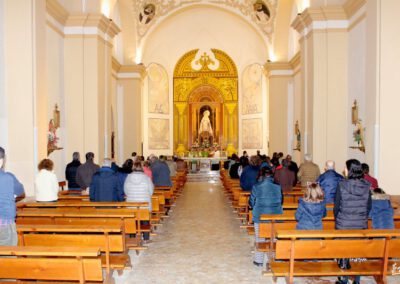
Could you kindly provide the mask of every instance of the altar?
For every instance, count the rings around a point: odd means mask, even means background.
[[[217,171],[223,166],[223,162],[227,160],[227,158],[225,157],[185,157],[181,159],[183,159],[187,165],[189,172],[194,173],[206,173],[212,171]]]

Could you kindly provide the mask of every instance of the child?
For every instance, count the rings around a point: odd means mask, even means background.
[[[394,224],[393,217],[394,213],[391,204],[390,200],[390,196],[386,194],[381,188],[376,188],[371,190],[372,196],[372,207],[370,212],[370,216],[372,219],[372,229],[394,229]]]
[[[318,183],[312,182],[314,183],[307,183],[306,191],[304,197],[299,200],[298,208],[295,215],[297,222],[296,230],[318,230],[322,229],[322,218],[326,216],[326,211],[324,199],[324,194],[321,188]]]

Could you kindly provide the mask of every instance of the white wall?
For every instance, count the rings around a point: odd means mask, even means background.
[[[366,100],[366,28],[366,18],[355,25],[349,32],[348,57],[348,105],[352,106],[356,99],[359,106],[359,117],[362,121],[363,126],[366,127],[366,114],[365,110]],[[353,131],[355,130],[355,126],[351,124],[351,108],[350,106],[347,111],[349,120],[347,124],[348,132],[348,145],[356,145],[353,138]],[[365,158],[365,154],[357,149],[352,149],[348,148],[348,157],[358,159],[364,163]],[[366,151],[373,151],[372,147],[371,138],[373,139],[372,132],[374,130],[369,127],[366,130],[367,139],[365,140],[366,146]]]
[[[49,157],[55,163],[55,172],[59,181],[65,180],[65,167],[69,160],[72,160],[72,157],[66,157],[66,152],[65,147],[67,142],[65,134],[66,134],[65,127],[65,118],[66,116],[64,104],[64,40],[62,36],[47,25],[46,32],[46,52],[47,92],[48,96],[47,101],[48,104],[47,109],[47,116],[49,119],[53,117],[53,111],[56,103],[61,115],[61,123],[60,127],[57,131],[59,138],[58,147],[64,147],[64,150],[58,150],[51,153]],[[84,161],[84,153],[80,153],[82,157]]]

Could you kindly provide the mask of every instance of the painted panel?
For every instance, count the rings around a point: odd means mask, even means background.
[[[168,149],[169,149],[170,140],[169,137],[170,137],[169,130],[169,120],[167,119],[156,119],[150,118],[148,121],[148,125],[149,127],[148,132],[149,150]]]
[[[262,67],[258,64],[253,64],[245,68],[242,79],[243,87],[242,92],[243,90],[243,95],[242,114],[244,115],[251,114],[262,113]]]
[[[152,64],[147,68],[149,95],[148,100],[148,112],[151,113],[165,114],[169,114],[169,105],[168,82],[168,77],[167,73],[163,67],[157,64]]]
[[[262,127],[262,120],[261,118],[258,118],[254,119],[246,119],[242,120],[243,148],[244,149],[261,149],[263,145],[262,136],[263,136]]]

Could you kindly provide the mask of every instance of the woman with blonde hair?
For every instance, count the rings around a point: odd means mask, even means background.
[[[313,182],[308,184],[303,198],[299,199],[298,209],[297,209],[295,217],[296,217],[297,223],[296,229],[301,230],[317,230],[322,229],[322,218],[326,216],[326,209],[324,199],[324,194],[321,188],[318,183]]]

